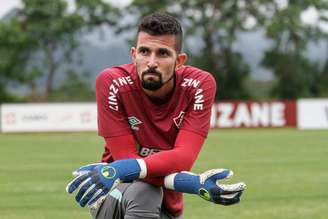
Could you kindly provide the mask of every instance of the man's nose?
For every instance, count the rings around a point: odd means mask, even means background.
[[[150,68],[157,68],[158,66],[158,64],[157,59],[155,54],[151,54],[153,55],[150,55],[147,63],[147,67]]]

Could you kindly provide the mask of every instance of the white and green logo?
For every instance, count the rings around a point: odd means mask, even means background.
[[[111,179],[115,177],[116,176],[116,172],[115,168],[114,168],[110,166],[106,166],[102,168],[101,172],[104,177],[108,179]]]
[[[128,117],[128,121],[131,127],[131,129],[135,130],[139,130],[139,126],[138,128],[137,126],[143,123],[139,120],[139,119],[134,116],[130,116],[132,117]]]

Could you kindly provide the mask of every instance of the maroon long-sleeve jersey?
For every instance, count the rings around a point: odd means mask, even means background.
[[[201,145],[193,145],[182,147],[185,150],[175,150],[177,137],[182,130],[193,133],[204,138],[206,137],[210,126],[211,107],[214,99],[216,88],[216,84],[213,76],[209,73],[191,66],[183,66],[176,70],[175,77],[175,85],[173,93],[165,100],[155,101],[149,98],[143,91],[139,77],[133,64],[126,64],[124,65],[116,66],[106,69],[97,77],[96,86],[98,114],[98,128],[99,134],[105,138],[116,138],[122,136],[133,135],[135,141],[137,145],[139,156],[144,157],[147,165],[147,177],[163,177],[169,174],[177,171],[177,166],[183,168],[185,167],[176,162],[184,162],[182,158],[179,160],[173,160],[181,157],[185,157],[195,149],[189,147],[201,147]],[[166,208],[174,215],[181,213],[183,206],[182,194],[164,189],[164,198],[163,202]],[[108,149],[103,156],[103,161],[111,162],[114,157],[110,154],[111,148],[107,144]],[[119,146],[124,153],[124,142]],[[178,144],[183,144],[181,138]],[[196,154],[200,151],[196,149]]]

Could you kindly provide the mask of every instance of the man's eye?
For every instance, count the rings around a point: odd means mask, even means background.
[[[149,52],[145,49],[141,49],[140,51],[139,49],[139,53],[144,55],[148,53]]]
[[[167,51],[161,51],[158,53],[162,56],[167,56],[168,55]]]

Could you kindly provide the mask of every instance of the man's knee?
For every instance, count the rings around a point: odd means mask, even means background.
[[[125,214],[126,218],[137,218],[141,215],[145,218],[159,218],[163,196],[163,192],[161,187],[157,187],[140,181],[136,181],[129,186],[125,192],[124,196]]]
[[[133,183],[127,188],[126,193],[129,194],[125,197],[130,201],[136,201],[140,203],[148,203],[152,201],[155,202],[162,202],[163,194],[162,188],[160,187],[154,186],[144,182],[138,181],[137,181]]]

